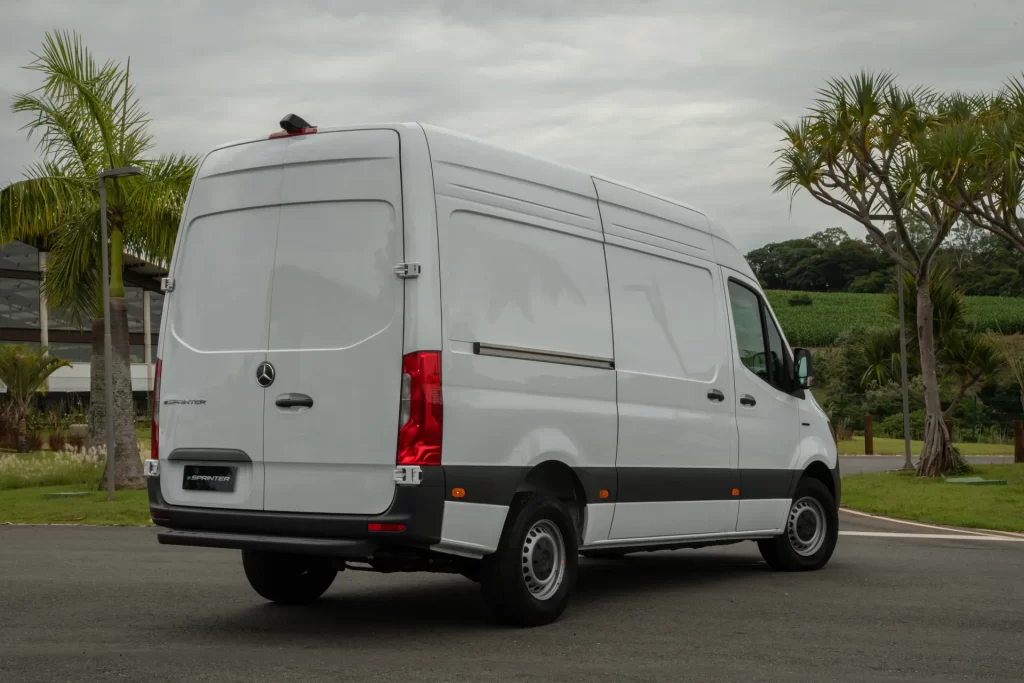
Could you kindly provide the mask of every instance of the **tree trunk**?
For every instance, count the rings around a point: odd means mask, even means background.
[[[17,418],[17,452],[24,453],[29,451],[28,437],[27,418],[26,412],[22,411]]]
[[[102,317],[94,317],[92,321],[90,383],[90,400],[88,412],[89,440],[89,446],[95,448],[103,448],[106,443],[105,364],[104,351],[104,321]]]
[[[134,407],[132,393],[130,366],[130,350],[128,329],[127,310],[123,297],[111,297],[110,306],[111,315],[112,355],[113,396],[114,410],[115,472],[115,489],[140,489],[145,487],[134,422]]]
[[[934,313],[929,284],[929,268],[923,266],[916,282],[917,296],[917,324],[921,370],[925,396],[926,418],[923,451],[916,470],[916,475],[934,477],[965,471],[967,463],[953,446],[944,422],[937,376],[934,333]]]

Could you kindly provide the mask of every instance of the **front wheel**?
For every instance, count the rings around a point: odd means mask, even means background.
[[[805,477],[799,482],[788,512],[784,532],[775,537],[757,542],[763,558],[773,569],[784,571],[807,571],[820,569],[828,562],[834,551],[838,536],[838,512],[834,497],[825,485],[817,479]]]
[[[496,553],[485,558],[481,568],[481,586],[485,601],[492,612],[500,621],[522,626],[536,626],[554,622],[564,611],[576,581],[578,565],[578,548],[574,525],[561,503],[555,498],[544,495],[519,497],[510,508],[508,518]]]
[[[319,598],[332,584],[338,572],[325,558],[309,555],[295,555],[257,551],[242,551],[243,568],[252,588],[263,597],[278,604],[300,604],[312,602]]]

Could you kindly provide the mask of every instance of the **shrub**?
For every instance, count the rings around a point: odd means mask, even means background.
[[[44,449],[44,440],[41,432],[34,430],[29,430],[26,434],[26,443],[28,451],[39,451]]]
[[[87,441],[86,437],[76,434],[68,436],[68,443],[75,452],[82,452],[86,451]]]
[[[67,435],[59,432],[55,432],[50,434],[48,438],[49,450],[58,452],[66,450],[68,443]]]

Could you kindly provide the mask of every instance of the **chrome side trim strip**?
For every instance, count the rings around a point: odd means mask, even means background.
[[[491,356],[569,365],[614,370],[614,359],[603,358],[549,351],[497,345],[478,342],[473,342],[473,351],[474,355]]]

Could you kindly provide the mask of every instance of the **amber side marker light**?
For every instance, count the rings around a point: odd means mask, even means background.
[[[452,489],[451,494],[453,498],[464,498],[466,494],[465,489],[460,487],[456,487]]]
[[[733,488],[732,491],[732,496],[737,498],[740,494],[740,490],[737,488]]]
[[[610,492],[606,489],[601,489],[599,492],[599,498],[601,499],[605,499],[609,498]]]

